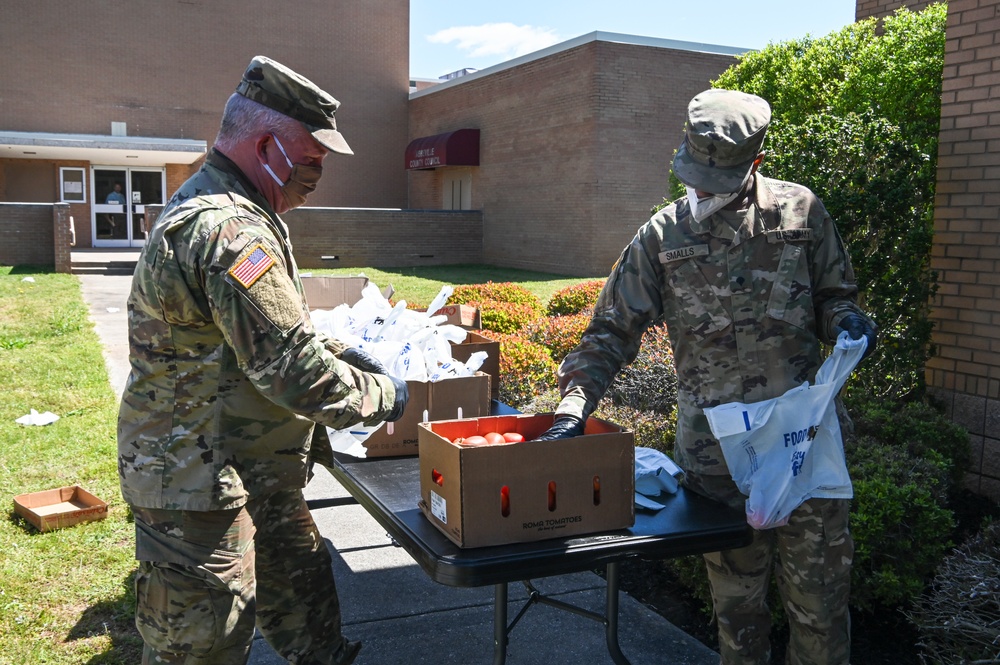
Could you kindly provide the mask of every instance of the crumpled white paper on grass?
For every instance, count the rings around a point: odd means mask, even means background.
[[[16,419],[15,423],[28,426],[42,426],[47,425],[59,420],[59,416],[53,413],[48,411],[41,413],[34,409],[30,409],[30,413]]]
[[[474,375],[486,360],[486,352],[473,353],[467,362],[455,360],[451,354],[451,343],[461,344],[469,333],[459,326],[444,323],[448,317],[431,315],[445,305],[454,288],[445,285],[424,312],[407,309],[406,301],[398,301],[394,307],[373,282],[369,282],[363,290],[361,299],[353,305],[342,304],[330,310],[312,310],[310,316],[316,330],[362,350],[377,358],[393,376],[406,381],[430,382]],[[334,450],[365,458],[364,441],[385,423],[370,426],[359,425],[342,430],[326,429]]]
[[[665,506],[663,495],[676,493],[679,487],[679,478],[683,475],[683,471],[669,456],[655,449],[637,446],[635,450],[635,504],[640,507],[652,510],[659,510]]]

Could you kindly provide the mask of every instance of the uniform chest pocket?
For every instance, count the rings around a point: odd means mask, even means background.
[[[684,326],[688,333],[702,336],[717,333],[731,325],[732,321],[726,310],[694,260],[683,260],[668,267],[666,278],[667,297],[663,301],[673,303],[676,308],[676,319]]]
[[[805,249],[801,244],[786,243],[782,251],[768,302],[767,312],[768,316],[802,329],[809,329],[814,323],[814,310]]]

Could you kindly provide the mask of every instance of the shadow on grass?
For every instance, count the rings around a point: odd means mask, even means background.
[[[13,275],[32,275],[54,273],[55,269],[54,265],[18,265],[10,268],[8,274]]]
[[[87,608],[65,638],[67,642],[104,635],[110,636],[111,642],[110,648],[103,653],[95,655],[86,661],[86,665],[133,665],[141,662],[143,643],[134,622],[135,603],[134,590],[135,570],[123,581],[123,593],[116,598],[98,603]]]

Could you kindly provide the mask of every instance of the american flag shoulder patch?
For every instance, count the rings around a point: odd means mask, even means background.
[[[227,273],[246,289],[253,284],[271,268],[276,263],[262,243],[258,243],[248,255],[232,267]]]

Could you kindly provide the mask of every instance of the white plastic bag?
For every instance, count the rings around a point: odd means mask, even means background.
[[[831,354],[817,372],[815,385],[804,383],[776,398],[751,404],[730,403],[704,409],[712,431],[720,442],[729,470],[740,491],[747,496],[746,511],[749,525],[757,529],[773,528],[786,524],[789,516],[801,503],[811,498],[853,498],[853,490],[844,455],[842,439],[834,399],[863,355],[867,342],[865,338],[854,340],[842,331]]]
[[[641,508],[652,510],[659,510],[665,506],[661,497],[665,494],[675,494],[679,487],[679,479],[683,474],[682,469],[667,455],[655,449],[639,446],[635,446],[635,504]]]
[[[444,305],[453,292],[453,287],[444,285],[426,312],[409,311],[404,300],[392,305],[374,283],[369,282],[362,291],[361,299],[352,306],[341,304],[331,310],[312,310],[310,316],[316,330],[362,350],[379,360],[390,374],[405,381],[432,382],[455,377],[472,376],[486,360],[486,352],[476,352],[464,363],[451,357],[451,344],[460,344],[468,337],[468,332],[459,326],[446,323],[447,317],[432,314]],[[393,423],[377,423],[371,426],[358,425],[340,430],[326,428],[333,451],[366,457],[365,441],[383,425],[391,435]]]

